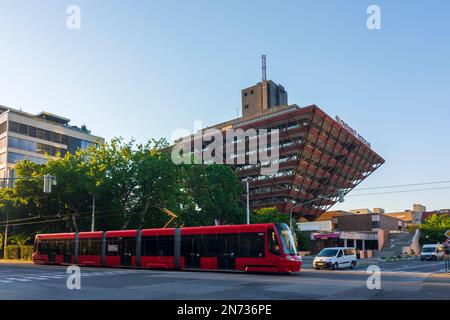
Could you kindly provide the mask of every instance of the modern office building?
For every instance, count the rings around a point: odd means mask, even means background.
[[[242,90],[242,117],[228,121],[200,130],[189,137],[185,137],[176,141],[178,149],[181,144],[192,153],[198,153],[198,145],[202,146],[200,152],[206,152],[214,143],[203,138],[210,129],[218,129],[223,135],[224,162],[235,167],[238,176],[243,182],[249,178],[250,210],[266,207],[274,207],[287,214],[293,209],[294,216],[312,221],[316,219],[338,201],[337,190],[343,190],[347,194],[385,162],[374,150],[366,140],[340,118],[332,118],[316,105],[304,107],[288,104],[286,89],[265,78],[254,86]],[[250,163],[251,153],[255,151],[249,149],[250,142],[254,137],[246,136],[245,163],[236,161],[239,157],[224,152],[230,148],[234,150],[234,146],[227,142],[226,135],[231,130],[235,132],[239,129],[245,132],[253,129],[257,132],[259,141],[261,129],[279,129],[278,157],[276,161],[279,168],[275,174],[261,174],[261,168],[268,164],[259,157],[257,163]],[[269,143],[266,151],[272,151],[273,145]],[[201,143],[196,143],[196,139],[201,139]],[[238,142],[234,140],[231,144]]]
[[[298,223],[299,230],[310,232],[310,251],[317,252],[325,247],[344,246],[354,247],[358,250],[381,250],[390,237],[394,237],[397,234],[403,234],[406,228],[406,223],[400,219],[377,213],[352,213],[344,211],[329,211],[317,220],[312,222],[302,222]],[[326,216],[327,220],[323,220]]]
[[[75,126],[69,125],[70,119],[59,116],[46,112],[42,112],[36,115],[31,114],[18,110],[0,105],[0,187],[7,185],[12,185],[15,177],[15,173],[14,166],[18,161],[26,159],[39,164],[47,162],[48,157],[56,158],[65,156],[66,152],[74,152],[79,148],[83,149],[96,144],[103,144],[105,139],[91,134],[84,125],[80,128]]]

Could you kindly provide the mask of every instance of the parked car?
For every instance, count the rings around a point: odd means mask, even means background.
[[[438,260],[442,260],[444,259],[445,251],[445,247],[441,244],[426,244],[422,246],[421,259],[422,261],[427,260],[434,260],[434,261]]]
[[[322,268],[332,269],[336,270],[340,268],[348,268],[352,269],[356,266],[357,262],[356,250],[354,248],[342,247],[335,247],[333,248],[325,248],[320,251],[318,255],[314,258],[313,263],[313,267],[318,270]]]

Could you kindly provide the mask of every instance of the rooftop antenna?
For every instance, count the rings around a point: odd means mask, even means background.
[[[262,81],[267,81],[266,68],[266,55],[262,55]]]

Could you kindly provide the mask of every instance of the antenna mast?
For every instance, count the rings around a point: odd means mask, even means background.
[[[266,55],[262,55],[262,81],[266,81],[267,80],[266,69]]]

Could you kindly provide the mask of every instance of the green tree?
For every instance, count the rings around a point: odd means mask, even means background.
[[[450,230],[450,215],[440,214],[442,215],[433,214],[425,220],[425,221],[420,227],[421,232],[420,243],[436,243],[441,242],[439,243],[445,242],[446,238],[444,234],[447,230]]]
[[[289,224],[289,216],[286,214],[280,212],[275,208],[277,207],[265,207],[267,208],[262,208],[255,211],[251,217],[251,221],[254,223],[284,223]]]
[[[19,235],[14,235],[10,237],[9,238],[9,243],[19,246],[23,246],[27,244],[31,239],[31,237],[21,234],[17,234]]]
[[[181,220],[186,226],[209,225],[213,225],[216,218],[223,224],[232,224],[243,223],[245,220],[245,211],[238,205],[243,191],[242,185],[233,170],[228,166],[217,164],[211,164],[209,165],[185,165],[182,167],[184,180],[183,189],[186,199],[186,203],[183,209]]]
[[[188,226],[214,224],[214,219],[218,219],[224,224],[242,223],[245,219],[244,210],[238,205],[242,194],[242,186],[233,170],[226,165],[176,165],[172,161],[167,141],[163,139],[157,140],[153,139],[144,144],[135,145],[134,141],[125,142],[120,138],[116,138],[103,145],[67,154],[62,158],[49,158],[45,164],[36,164],[26,160],[15,165],[18,178],[14,189],[0,189],[0,213],[5,219],[5,212],[16,219],[37,217],[46,223],[28,224],[14,227],[15,234],[24,234],[32,236],[37,232],[43,233],[90,230],[91,221],[92,199],[96,199],[96,230],[163,227],[169,218],[160,209],[167,208],[179,216],[174,224]],[[50,195],[43,192],[43,177],[46,173],[56,177],[57,185],[52,187]]]

